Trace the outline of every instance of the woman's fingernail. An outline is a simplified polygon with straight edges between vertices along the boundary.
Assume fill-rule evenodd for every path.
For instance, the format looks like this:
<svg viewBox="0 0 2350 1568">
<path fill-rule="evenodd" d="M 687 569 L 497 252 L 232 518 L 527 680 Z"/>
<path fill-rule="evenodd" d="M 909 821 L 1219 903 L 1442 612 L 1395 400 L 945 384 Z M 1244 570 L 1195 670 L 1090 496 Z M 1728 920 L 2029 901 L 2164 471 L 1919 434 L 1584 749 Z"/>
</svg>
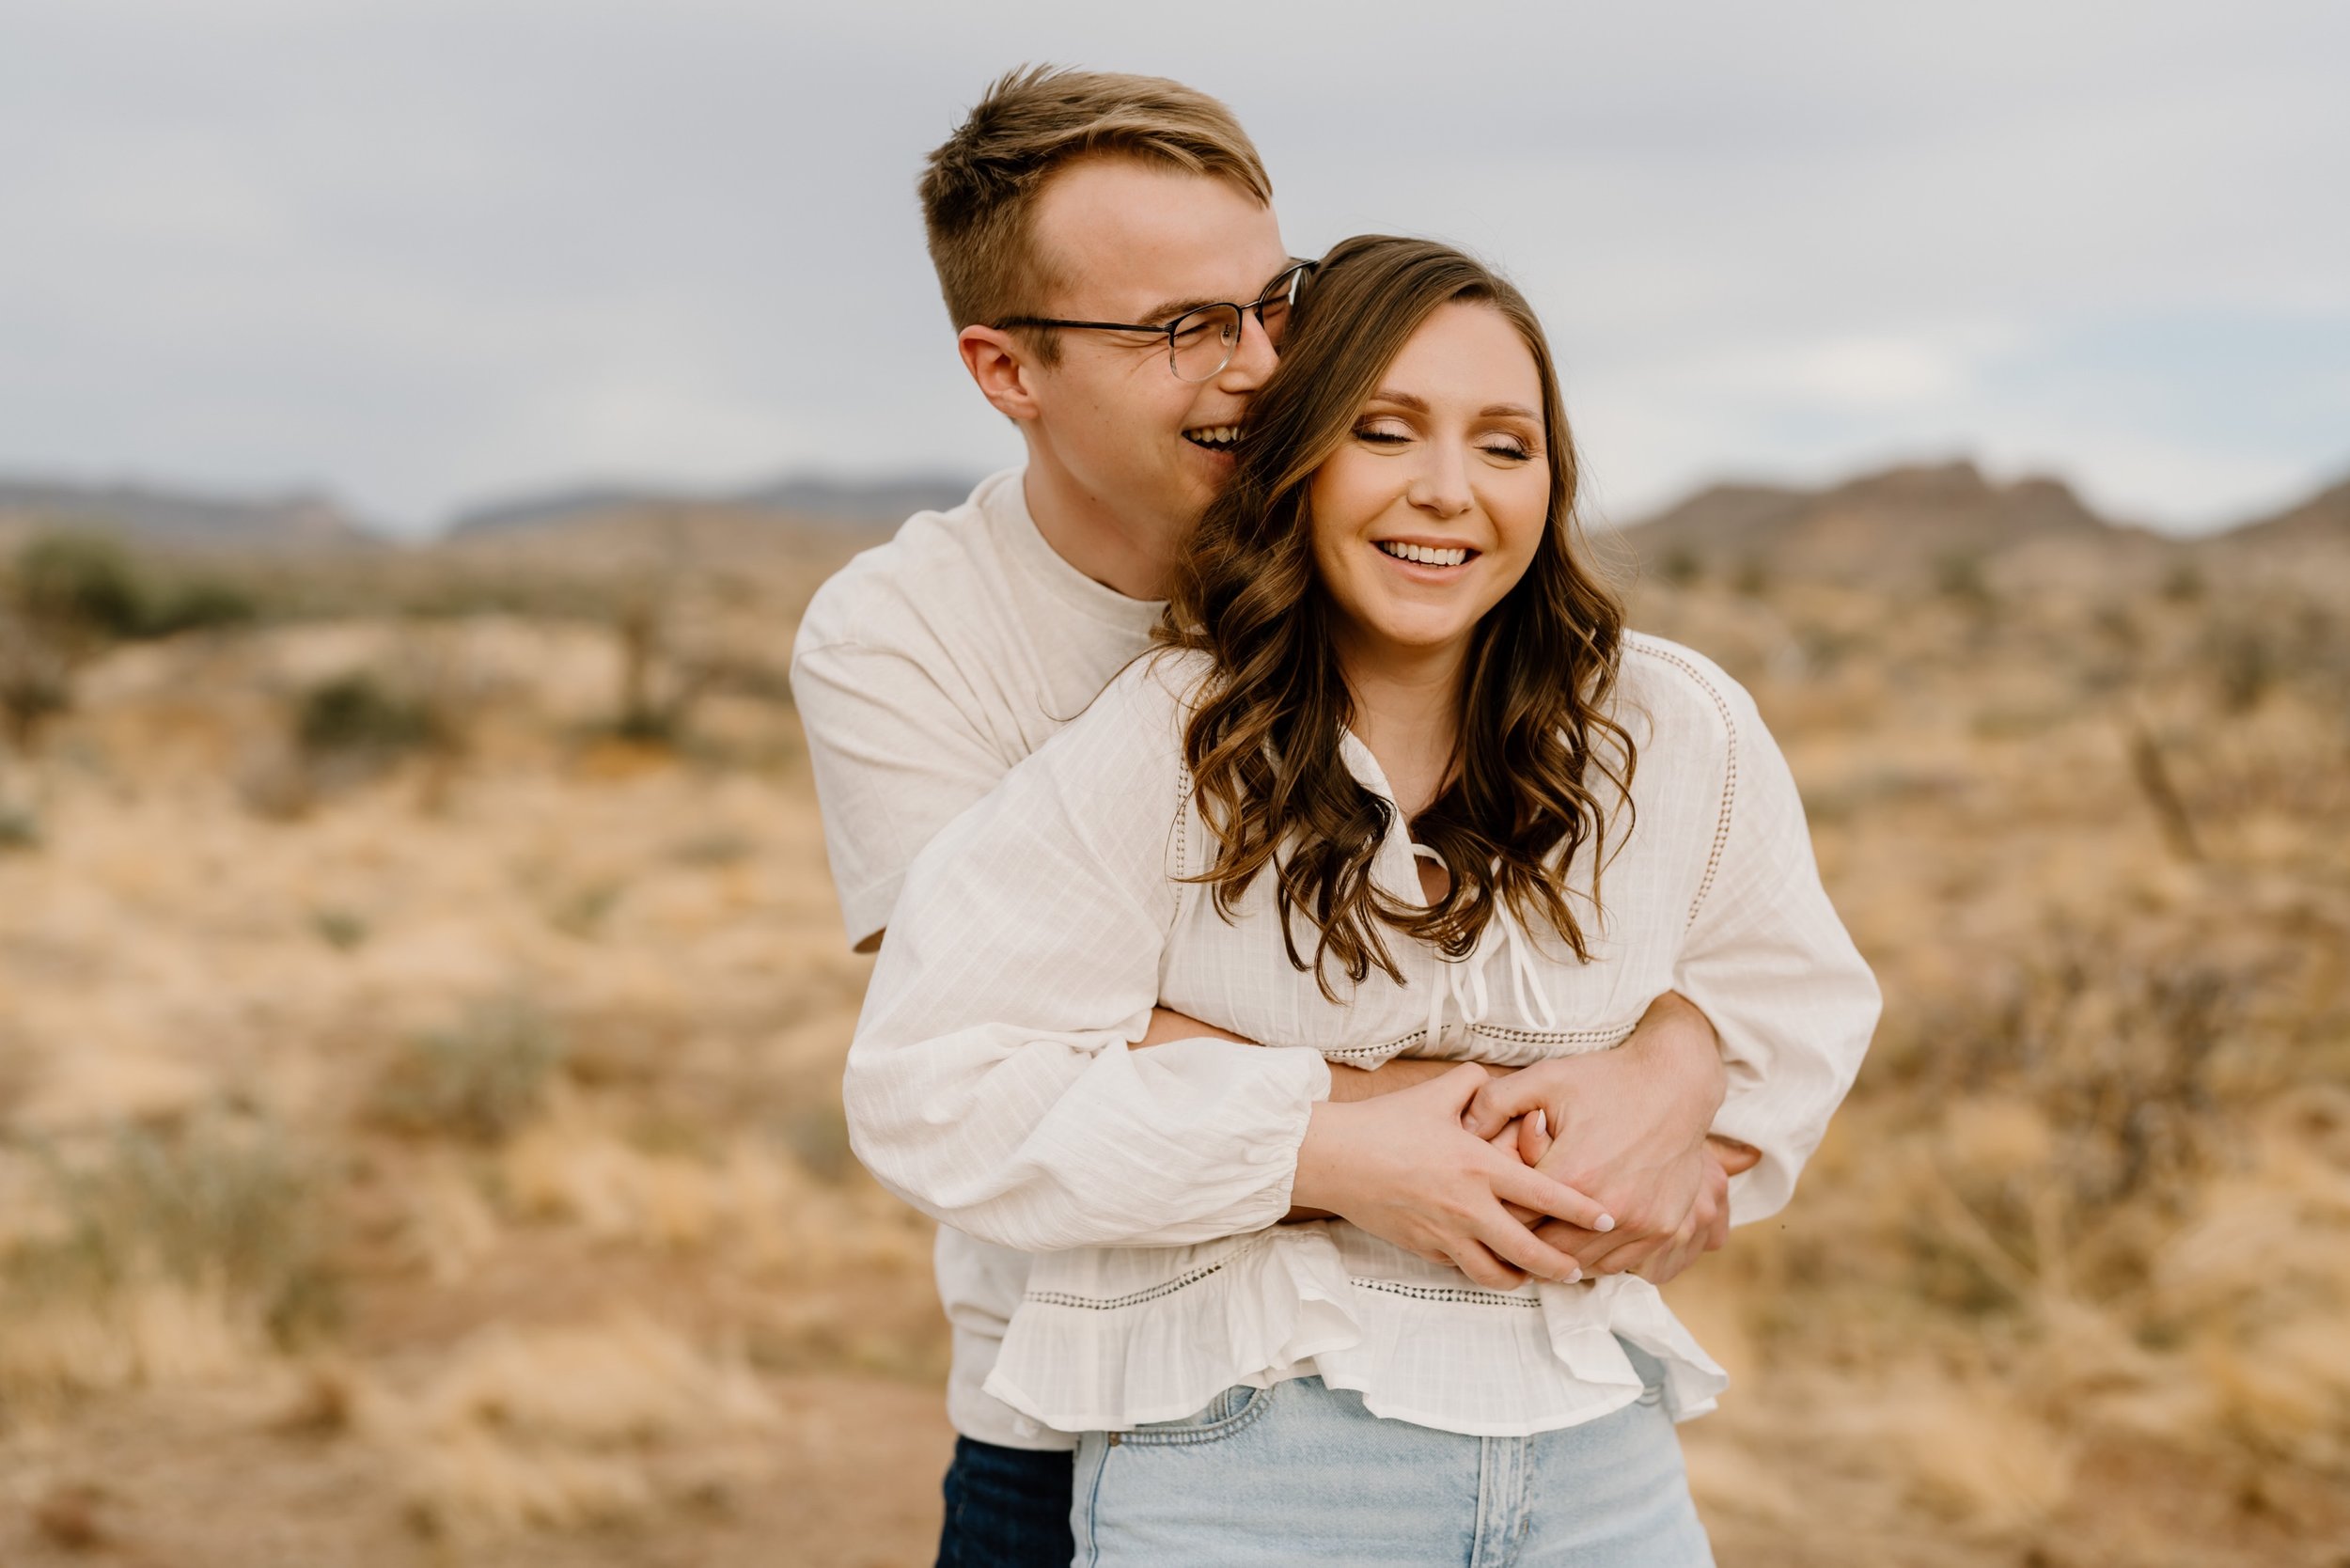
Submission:
<svg viewBox="0 0 2350 1568">
<path fill-rule="evenodd" d="M 1533 1123 L 1534 1129 L 1538 1136 L 1547 1137 L 1546 1112 L 1539 1107 L 1533 1114 Z"/>
<path fill-rule="evenodd" d="M 1570 1284 L 1577 1282 L 1583 1278 L 1583 1270 L 1578 1266 L 1574 1268 L 1563 1278 L 1561 1282 Z"/>
<path fill-rule="evenodd" d="M 1603 1232 L 1611 1231 L 1615 1227 L 1615 1221 L 1612 1215 L 1602 1213 L 1593 1227 L 1595 1231 Z"/>
</svg>

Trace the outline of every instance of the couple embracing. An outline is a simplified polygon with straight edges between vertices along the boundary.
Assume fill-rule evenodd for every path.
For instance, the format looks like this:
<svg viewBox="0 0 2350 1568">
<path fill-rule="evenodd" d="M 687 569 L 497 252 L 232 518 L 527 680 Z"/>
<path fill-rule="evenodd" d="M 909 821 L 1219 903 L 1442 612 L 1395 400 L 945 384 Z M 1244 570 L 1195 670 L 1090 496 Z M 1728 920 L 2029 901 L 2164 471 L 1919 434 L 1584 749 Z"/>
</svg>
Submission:
<svg viewBox="0 0 2350 1568">
<path fill-rule="evenodd" d="M 943 1564 L 1694 1564 L 1710 1562 L 1672 1424 L 1711 1408 L 1726 1379 L 1656 1290 L 1739 1223 L 1777 1212 L 1859 1066 L 1878 992 L 1821 889 L 1792 777 L 1745 691 L 1698 653 L 1631 631 L 1574 527 L 1575 458 L 1544 333 L 1517 290 L 1469 256 L 1430 241 L 1361 236 L 1305 262 L 1284 249 L 1261 160 L 1220 102 L 1158 78 L 1037 70 L 1003 78 L 932 158 L 921 190 L 930 243 L 965 369 L 1024 438 L 1027 462 L 854 560 L 814 599 L 792 667 L 850 939 L 879 955 L 844 1080 L 853 1147 L 884 1184 L 938 1219 L 937 1280 L 955 1334 Z"/>
</svg>

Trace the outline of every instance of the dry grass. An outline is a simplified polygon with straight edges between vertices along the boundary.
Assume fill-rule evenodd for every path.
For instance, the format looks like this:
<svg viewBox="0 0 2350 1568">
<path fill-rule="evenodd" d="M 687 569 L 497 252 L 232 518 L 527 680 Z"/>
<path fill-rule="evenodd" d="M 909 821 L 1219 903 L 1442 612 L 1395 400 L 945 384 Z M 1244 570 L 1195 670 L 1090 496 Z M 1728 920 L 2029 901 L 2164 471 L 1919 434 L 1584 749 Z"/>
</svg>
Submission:
<svg viewBox="0 0 2350 1568">
<path fill-rule="evenodd" d="M 585 1563 L 914 1560 L 933 1530 L 945 1336 L 928 1283 L 927 1228 L 874 1189 L 847 1157 L 836 1082 L 867 967 L 842 951 L 796 727 L 774 682 L 796 608 L 829 560 L 752 539 L 611 540 L 556 567 L 521 551 L 256 592 L 300 618 L 118 646 L 76 667 L 71 710 L 44 716 L 39 751 L 0 761 L 0 1559 L 63 1560 Z M 1700 1264 L 1672 1294 L 1735 1380 L 1721 1414 L 1684 1429 L 1694 1482 L 1726 1562 L 2336 1564 L 2350 1529 L 2350 584 L 2245 580 L 2212 563 L 2138 590 L 1975 560 L 1903 600 L 1696 562 L 1644 588 L 1636 620 L 1715 653 L 1753 686 L 1797 768 L 1832 890 L 1889 993 L 1880 1043 L 1791 1211 Z"/>
</svg>

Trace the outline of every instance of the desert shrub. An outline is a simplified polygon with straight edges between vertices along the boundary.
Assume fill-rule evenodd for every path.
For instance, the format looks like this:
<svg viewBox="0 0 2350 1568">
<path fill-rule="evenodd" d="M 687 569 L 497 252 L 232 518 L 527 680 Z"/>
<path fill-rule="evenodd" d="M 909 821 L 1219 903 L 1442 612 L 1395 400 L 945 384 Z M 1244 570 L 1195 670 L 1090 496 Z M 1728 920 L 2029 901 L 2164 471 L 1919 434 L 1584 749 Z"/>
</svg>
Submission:
<svg viewBox="0 0 2350 1568">
<path fill-rule="evenodd" d="M 54 1147 L 37 1150 L 64 1224 L 38 1242 L 22 1245 L 7 1260 L 8 1282 L 22 1294 L 102 1298 L 160 1278 L 189 1287 L 219 1286 L 251 1307 L 281 1340 L 296 1339 L 334 1321 L 336 1287 L 324 1250 L 318 1182 L 274 1129 L 201 1117 L 177 1131 L 118 1129 L 95 1157 L 72 1158 Z"/>
<path fill-rule="evenodd" d="M 26 620 L 61 637 L 88 642 L 127 639 L 140 635 L 147 619 L 149 589 L 130 554 L 119 542 L 102 535 L 74 533 L 37 536 L 21 549 L 15 560 L 15 597 Z"/>
<path fill-rule="evenodd" d="M 452 1135 L 477 1142 L 496 1142 L 536 1112 L 566 1054 L 557 1031 L 540 1011 L 525 1002 L 509 999 L 474 1005 L 450 1026 L 410 1036 L 378 1085 L 371 1108 L 378 1122 L 408 1133 Z"/>
<path fill-rule="evenodd" d="M 1937 593 L 1971 609 L 1982 611 L 1995 607 L 1996 597 L 1990 586 L 1981 556 L 1971 552 L 1952 552 L 1938 557 L 1935 569 L 1935 583 Z"/>
<path fill-rule="evenodd" d="M 369 924 L 364 917 L 349 910 L 337 908 L 321 908 L 312 912 L 309 917 L 310 928 L 320 939 L 337 951 L 350 951 L 364 944 L 370 933 Z"/>
<path fill-rule="evenodd" d="M 1740 564 L 1733 578 L 1732 587 L 1737 593 L 1747 597 L 1761 598 L 1767 594 L 1771 587 L 1771 577 L 1766 564 L 1759 557 L 1749 557 Z"/>
<path fill-rule="evenodd" d="M 2160 588 L 2163 598 L 2177 603 L 2189 603 L 2201 600 L 2206 592 L 2206 581 L 2201 569 L 2191 561 L 2180 561 L 2171 566 L 2163 578 Z"/>
<path fill-rule="evenodd" d="M 38 816 L 29 807 L 0 801 L 0 854 L 29 851 L 38 848 L 41 841 L 41 826 Z"/>
<path fill-rule="evenodd" d="M 444 744 L 447 727 L 429 705 L 393 692 L 372 673 L 360 671 L 333 677 L 307 689 L 298 699 L 294 716 L 295 741 L 304 754 L 314 760 L 334 757 L 389 758 Z"/>
<path fill-rule="evenodd" d="M 2203 654 L 2217 684 L 2223 706 L 2230 713 L 2242 713 L 2257 706 L 2278 682 L 2283 662 L 2270 638 L 2255 626 L 2238 623 L 2215 627 L 2205 638 Z"/>
<path fill-rule="evenodd" d="M 260 604 L 252 593 L 235 585 L 212 579 L 198 579 L 159 587 L 149 601 L 138 635 L 148 637 L 164 637 L 190 631 L 206 630 L 247 624 L 260 619 Z"/>
<path fill-rule="evenodd" d="M 1660 571 L 1666 581 L 1677 587 L 1690 587 L 1700 581 L 1704 573 L 1702 558 L 1687 546 L 1678 546 L 1666 553 L 1660 564 Z"/>
</svg>

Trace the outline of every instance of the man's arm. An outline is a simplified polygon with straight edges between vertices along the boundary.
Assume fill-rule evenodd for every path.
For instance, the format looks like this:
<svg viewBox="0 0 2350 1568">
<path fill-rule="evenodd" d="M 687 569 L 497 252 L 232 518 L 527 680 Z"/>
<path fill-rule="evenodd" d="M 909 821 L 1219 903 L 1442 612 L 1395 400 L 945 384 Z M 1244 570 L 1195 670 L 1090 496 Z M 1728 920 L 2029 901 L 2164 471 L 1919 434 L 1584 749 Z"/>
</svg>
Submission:
<svg viewBox="0 0 2350 1568">
<path fill-rule="evenodd" d="M 1355 1102 L 1419 1086 L 1459 1066 L 1459 1062 L 1399 1057 L 1376 1068 L 1365 1069 L 1336 1063 L 1330 1064 L 1331 1085 L 1328 1098 L 1333 1102 Z M 1258 1043 L 1231 1031 L 1211 1025 L 1162 1006 L 1153 1008 L 1145 1035 L 1132 1043 L 1132 1048 L 1147 1048 L 1178 1040 L 1207 1038 L 1246 1044 Z M 1489 1066 L 1488 1073 L 1498 1076 L 1511 1070 Z"/>
<path fill-rule="evenodd" d="M 1623 1044 L 1610 1052 L 1559 1058 L 1528 1070 L 1485 1065 L 1493 1083 L 1478 1104 L 1489 1113 L 1504 1081 L 1529 1073 L 1521 1108 L 1500 1116 L 1472 1114 L 1468 1127 L 1483 1138 L 1503 1140 L 1512 1120 L 1541 1109 L 1546 1127 L 1514 1140 L 1521 1156 L 1531 1166 L 1561 1141 L 1579 1152 L 1542 1168 L 1569 1186 L 1602 1200 L 1617 1225 L 1607 1232 L 1584 1231 L 1554 1221 L 1537 1227 L 1536 1235 L 1575 1257 L 1586 1272 L 1637 1271 L 1660 1283 L 1726 1239 L 1729 1211 L 1721 1194 L 1729 1177 L 1748 1168 L 1759 1156 L 1747 1146 L 1702 1132 L 1722 1098 L 1724 1077 L 1717 1039 L 1701 1011 L 1669 993 L 1653 1003 Z M 1411 1089 L 1455 1070 L 1457 1062 L 1399 1057 L 1373 1070 L 1332 1064 L 1330 1101 L 1357 1101 Z M 1201 1036 L 1249 1044 L 1244 1037 L 1162 1007 L 1155 1009 L 1136 1049 Z M 1325 1210 L 1292 1208 L 1288 1220 L 1330 1218 Z M 1692 1147 L 1687 1129 L 1700 1130 Z"/>
<path fill-rule="evenodd" d="M 1007 764 L 990 740 L 915 657 L 896 650 L 804 632 L 794 654 L 791 679 L 820 803 L 827 855 L 850 941 L 858 953 L 876 951 L 907 868 L 938 830 L 987 794 L 1006 774 Z"/>
</svg>

